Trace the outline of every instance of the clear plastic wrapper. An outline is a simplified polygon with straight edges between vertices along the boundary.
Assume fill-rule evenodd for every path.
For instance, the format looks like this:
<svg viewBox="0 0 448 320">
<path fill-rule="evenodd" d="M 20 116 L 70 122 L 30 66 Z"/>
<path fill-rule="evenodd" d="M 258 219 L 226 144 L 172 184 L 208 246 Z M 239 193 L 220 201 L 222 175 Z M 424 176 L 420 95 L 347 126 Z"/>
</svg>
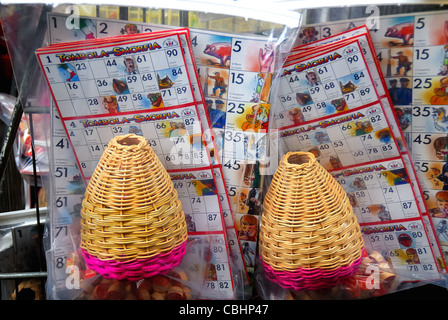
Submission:
<svg viewBox="0 0 448 320">
<path fill-rule="evenodd" d="M 399 272 L 395 271 L 390 264 L 382 255 L 377 252 L 371 252 L 370 254 L 366 252 L 358 271 L 349 279 L 328 287 L 315 290 L 300 290 L 286 289 L 266 279 L 261 268 L 256 270 L 260 273 L 256 275 L 256 292 L 261 299 L 272 300 L 354 300 L 373 299 L 395 293 L 421 286 L 431 283 L 445 286 L 445 282 L 442 280 L 438 282 L 432 282 L 422 281 L 417 278 L 402 277 Z"/>
<path fill-rule="evenodd" d="M 383 21 L 393 24 L 398 19 L 412 19 L 417 16 L 423 21 L 432 16 L 443 16 L 445 12 L 438 12 L 392 16 L 374 16 L 376 22 L 384 28 L 379 32 L 372 23 L 368 29 L 365 24 L 370 20 L 358 19 L 302 26 L 295 46 L 279 69 L 273 82 L 271 117 L 272 136 L 281 157 L 288 152 L 301 151 L 312 152 L 318 160 L 343 187 L 347 193 L 361 227 L 365 244 L 366 252 L 358 272 L 351 280 L 319 290 L 291 290 L 268 281 L 259 262 L 258 290 L 265 299 L 359 299 L 372 298 L 430 283 L 445 286 L 445 253 L 443 240 L 435 227 L 437 220 L 429 216 L 427 184 L 419 184 L 422 178 L 420 162 L 412 162 L 416 140 L 411 141 L 409 135 L 403 132 L 402 120 L 399 105 L 389 96 L 390 92 L 383 77 L 387 75 L 384 63 L 383 37 L 394 37 L 391 33 L 392 28 L 385 30 Z M 381 143 L 396 143 L 394 154 L 382 153 Z M 378 130 L 387 130 L 393 138 L 387 141 L 371 134 Z M 365 114 L 376 117 L 369 120 L 370 128 L 364 131 L 359 129 Z M 414 194 L 413 199 L 401 197 L 400 188 L 408 188 L 407 195 Z M 398 67 L 397 72 L 410 77 L 409 71 Z M 383 126 L 373 120 L 388 119 L 388 124 Z M 395 176 L 407 177 L 398 184 L 398 180 L 387 180 Z M 362 40 L 359 32 L 365 27 L 367 37 Z M 411 214 L 407 205 L 408 199 L 416 211 Z M 384 161 L 393 156 L 394 165 L 390 166 Z M 344 59 L 349 69 L 339 68 L 344 65 Z M 395 199 L 390 198 L 390 191 L 396 195 Z M 417 230 L 419 241 L 413 237 Z M 406 42 L 403 46 L 410 46 L 412 42 Z M 357 139 L 361 139 L 363 143 L 357 144 Z M 394 206 L 395 201 L 402 205 Z M 357 68 L 351 63 L 356 61 Z M 383 114 L 378 117 L 381 108 Z M 356 90 L 361 96 L 356 97 Z M 295 237 L 293 232 L 288 237 Z"/>
<path fill-rule="evenodd" d="M 22 120 L 15 141 L 13 149 L 14 156 L 15 162 L 18 168 L 22 167 L 21 164 L 23 163 L 22 159 L 29 154 L 29 150 L 25 146 L 25 142 L 28 136 L 26 130 L 27 132 L 27 126 L 25 120 Z M 0 119 L 4 125 L 8 125 L 10 122 L 11 116 L 15 103 L 15 97 L 7 94 L 2 94 L 0 97 Z"/>
<path fill-rule="evenodd" d="M 42 140 L 42 132 L 37 131 L 35 140 L 32 140 L 31 131 L 28 118 L 25 114 L 20 122 L 13 150 L 15 157 L 16 166 L 27 182 L 31 183 L 31 176 L 33 173 L 33 147 L 34 149 L 37 166 L 37 175 L 40 175 L 40 170 L 39 166 L 43 166 L 44 172 L 48 164 L 45 136 Z M 0 116 L 5 125 L 9 125 L 11 118 L 11 114 L 16 102 L 16 98 L 10 95 L 5 94 L 0 97 L 0 102 L 2 113 Z M 37 119 L 36 122 L 43 124 L 45 119 Z M 37 115 L 38 118 L 41 115 Z M 32 145 L 34 143 L 34 148 Z"/>
</svg>

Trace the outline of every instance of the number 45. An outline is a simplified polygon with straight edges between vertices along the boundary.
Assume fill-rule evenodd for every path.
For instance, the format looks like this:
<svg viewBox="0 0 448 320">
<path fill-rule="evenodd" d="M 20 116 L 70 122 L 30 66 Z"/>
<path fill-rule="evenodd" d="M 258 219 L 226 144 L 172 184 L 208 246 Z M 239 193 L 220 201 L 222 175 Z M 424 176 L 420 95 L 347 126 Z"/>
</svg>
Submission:
<svg viewBox="0 0 448 320">
<path fill-rule="evenodd" d="M 430 144 L 432 140 L 431 141 L 430 134 L 425 134 L 424 136 L 419 134 L 413 141 L 419 144 L 423 143 L 424 144 Z"/>
</svg>

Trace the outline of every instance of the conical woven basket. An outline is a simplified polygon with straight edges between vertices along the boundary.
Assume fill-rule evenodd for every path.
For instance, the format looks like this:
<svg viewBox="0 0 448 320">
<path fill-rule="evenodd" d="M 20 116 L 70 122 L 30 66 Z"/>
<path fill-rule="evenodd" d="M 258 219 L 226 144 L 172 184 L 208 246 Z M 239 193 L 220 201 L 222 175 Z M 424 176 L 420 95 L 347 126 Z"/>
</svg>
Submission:
<svg viewBox="0 0 448 320">
<path fill-rule="evenodd" d="M 266 195 L 259 238 L 259 248 L 260 258 L 267 278 L 285 288 L 297 290 L 314 290 L 332 286 L 352 276 L 358 269 L 364 248 L 364 243 L 358 222 L 345 192 L 325 168 L 319 164 L 312 153 L 304 152 L 290 152 L 284 155 L 274 176 Z"/>
<path fill-rule="evenodd" d="M 145 139 L 134 134 L 129 134 L 113 138 L 104 152 L 88 184 L 82 204 L 81 215 L 81 247 L 88 267 L 96 271 L 105 278 L 137 280 L 166 272 L 179 264 L 185 252 L 187 230 L 185 218 L 181 203 L 169 175 Z"/>
</svg>

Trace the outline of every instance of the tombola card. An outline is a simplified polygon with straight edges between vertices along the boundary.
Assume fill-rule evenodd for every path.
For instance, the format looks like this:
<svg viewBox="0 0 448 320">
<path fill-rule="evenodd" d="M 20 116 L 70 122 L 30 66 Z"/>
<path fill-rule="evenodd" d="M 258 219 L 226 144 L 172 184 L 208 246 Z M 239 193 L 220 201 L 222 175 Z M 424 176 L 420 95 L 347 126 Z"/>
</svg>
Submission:
<svg viewBox="0 0 448 320">
<path fill-rule="evenodd" d="M 68 137 L 76 148 L 76 155 L 85 178 L 91 174 L 107 143 L 113 136 L 128 133 L 144 135 L 150 139 L 166 169 L 208 165 L 210 154 L 204 145 L 201 124 L 190 81 L 189 72 L 185 65 L 185 61 L 178 32 L 166 32 L 144 37 L 140 36 L 116 39 L 102 40 L 98 44 L 93 40 L 89 41 L 89 45 L 78 43 L 68 43 L 66 49 L 63 45 L 38 50 L 37 54 L 40 59 L 60 115 L 66 128 Z M 162 113 L 150 113 L 151 109 Z M 126 61 L 131 57 L 132 63 Z M 169 108 L 179 108 L 174 111 Z"/>
<path fill-rule="evenodd" d="M 279 127 L 295 124 L 356 108 L 379 100 L 371 77 L 365 61 L 358 41 L 354 40 L 337 47 L 332 47 L 327 51 L 283 66 L 274 88 L 278 88 L 273 115 Z"/>
<path fill-rule="evenodd" d="M 123 42 L 106 42 L 99 46 L 92 44 L 87 48 L 75 44 L 75 51 L 37 50 L 44 71 L 48 77 L 48 81 L 60 114 L 68 132 L 68 136 L 77 146 L 87 169 L 93 167 L 87 164 L 96 161 L 103 151 L 105 142 L 115 135 L 127 133 L 146 134 L 154 134 L 148 126 L 147 120 L 173 120 L 171 114 L 176 118 L 184 117 L 186 122 L 168 121 L 156 124 L 162 129 L 173 131 L 157 143 L 165 146 L 165 163 L 168 165 L 180 159 L 171 159 L 179 156 L 178 152 L 169 155 L 169 140 L 173 133 L 188 133 L 186 139 L 191 147 L 199 149 L 198 153 L 181 154 L 182 161 L 191 156 L 190 162 L 207 158 L 209 155 L 195 137 L 202 139 L 200 123 L 179 38 L 176 33 L 169 33 L 160 37 L 151 36 L 149 42 L 140 38 Z M 142 115 L 146 110 L 166 110 L 171 107 L 183 107 L 187 108 L 161 117 L 154 114 Z M 152 50 L 156 50 L 155 56 L 148 53 Z M 161 100 L 159 105 L 154 105 L 157 99 Z M 125 64 L 130 57 L 133 62 Z M 66 67 L 70 67 L 68 73 L 68 79 Z M 57 63 L 57 59 L 64 63 Z M 145 91 L 152 88 L 154 91 Z M 79 131 L 84 126 L 84 131 Z M 153 87 L 148 83 L 154 83 Z M 155 137 L 161 139 L 160 135 Z"/>
<path fill-rule="evenodd" d="M 306 151 L 313 152 L 320 163 L 328 170 L 336 169 L 366 162 L 390 158 L 399 156 L 400 152 L 388 123 L 386 117 L 380 104 L 371 104 L 355 111 L 325 118 L 298 126 L 285 127 L 280 129 L 280 138 L 283 144 L 279 148 L 285 151 Z"/>
<path fill-rule="evenodd" d="M 175 188 L 177 191 L 185 213 L 187 225 L 187 229 L 190 237 L 193 238 L 197 235 L 212 234 L 218 232 L 224 232 L 223 228 L 226 224 L 224 222 L 225 217 L 221 214 L 221 205 L 223 202 L 220 198 L 221 196 L 218 190 L 213 169 L 209 169 L 199 168 L 201 169 L 184 171 L 180 170 L 174 170 L 169 172 Z M 212 270 L 216 273 L 216 277 L 206 279 L 207 286 L 211 285 L 217 281 L 221 283 L 227 282 L 231 283 L 231 276 L 230 263 L 226 246 L 221 247 L 226 248 L 223 252 L 221 250 L 214 252 L 216 256 L 214 263 L 228 264 L 228 267 L 222 267 Z M 231 286 L 228 290 L 223 290 L 228 297 L 231 292 Z M 232 247 L 233 253 L 239 248 Z M 214 289 L 218 289 L 218 286 L 213 286 Z"/>
<path fill-rule="evenodd" d="M 405 278 L 410 277 L 415 279 L 418 275 L 419 280 L 432 280 L 440 278 L 438 264 L 435 260 L 433 251 L 430 243 L 428 239 L 427 232 L 422 221 L 418 219 L 409 219 L 407 220 L 374 225 L 365 225 L 361 224 L 361 228 L 366 248 L 370 250 L 376 251 L 389 258 L 397 274 Z"/>
<path fill-rule="evenodd" d="M 410 178 L 404 163 L 400 157 L 381 161 L 371 162 L 341 170 L 330 171 L 332 175 L 345 190 L 359 222 L 360 223 L 367 223 L 397 220 L 420 217 L 420 212 L 411 183 Z"/>
<path fill-rule="evenodd" d="M 174 51 L 171 55 L 185 58 L 185 65 L 189 72 L 189 80 L 193 95 L 197 104 L 199 114 L 202 122 L 205 142 L 210 150 L 210 154 L 213 163 L 219 163 L 220 159 L 217 156 L 219 152 L 214 143 L 211 130 L 211 126 L 200 85 L 195 62 L 192 56 L 191 43 L 188 29 L 184 28 L 178 29 L 167 29 L 166 26 L 153 26 L 143 25 L 121 21 L 98 20 L 94 19 L 93 22 L 102 25 L 104 31 L 107 27 L 108 32 L 102 32 L 99 39 L 91 40 L 95 43 L 109 42 L 108 38 L 103 38 L 107 35 L 114 34 L 110 26 L 116 25 L 125 26 L 134 25 L 137 31 L 141 29 L 145 32 L 152 32 L 141 34 L 138 32 L 132 34 L 133 39 L 142 39 L 155 38 L 169 34 L 178 34 L 183 54 L 183 56 Z M 123 110 L 128 111 L 135 104 L 139 104 L 143 109 L 150 105 L 159 108 L 169 105 L 169 101 L 176 97 L 171 94 L 167 94 L 163 95 L 157 92 L 158 84 L 158 78 L 154 77 L 150 72 L 141 76 L 143 81 L 140 83 L 139 75 L 134 75 L 128 79 L 133 86 L 146 91 L 147 95 L 140 95 L 132 96 L 132 100 L 125 96 L 120 99 L 120 103 Z M 89 43 L 89 41 L 71 43 L 70 47 L 81 47 Z M 115 33 L 121 36 L 115 36 L 116 39 L 126 40 L 129 37 L 124 33 Z M 185 75 L 185 71 L 179 70 L 180 72 L 173 71 L 175 75 Z M 54 49 L 65 45 L 63 44 L 54 44 L 50 47 Z M 178 90 L 178 94 L 186 91 L 184 86 Z M 102 104 L 98 104 L 94 101 L 95 105 L 101 110 Z M 137 62 L 146 62 L 141 59 Z M 178 85 L 181 82 L 177 80 Z M 60 19 L 59 15 L 55 16 Z"/>
<path fill-rule="evenodd" d="M 87 169 L 82 171 L 86 179 L 90 176 L 87 168 L 95 168 L 96 164 L 108 143 L 114 136 L 132 133 L 144 136 L 148 139 L 150 145 L 166 169 L 187 168 L 210 166 L 210 161 L 202 139 L 202 132 L 199 117 L 195 109 L 191 108 L 169 109 L 144 113 L 123 113 L 118 116 L 111 116 L 98 118 L 94 117 L 80 117 L 66 118 L 64 122 L 67 129 L 67 133 L 75 147 L 77 157 L 81 167 Z"/>
<path fill-rule="evenodd" d="M 292 54 L 285 60 L 290 63 L 298 59 L 322 50 L 331 49 L 332 47 L 336 48 L 345 42 L 357 39 L 359 42 L 363 55 L 370 72 L 371 77 L 380 98 L 387 96 L 386 91 L 386 86 L 383 79 L 378 61 L 368 29 L 364 26 L 360 26 L 360 27 L 343 32 L 327 38 L 304 45 L 296 47 L 291 50 Z"/>
<path fill-rule="evenodd" d="M 312 52 L 322 50 L 322 48 L 330 48 L 346 41 L 357 39 L 359 42 L 367 65 L 378 95 L 390 120 L 394 133 L 398 140 L 402 140 L 401 144 L 405 147 L 405 142 L 402 136 L 401 127 L 395 124 L 396 119 L 396 115 L 392 110 L 392 102 L 384 79 L 381 73 L 379 64 L 368 29 L 364 25 L 312 43 L 300 46 L 292 49 L 293 52 L 300 52 L 290 56 L 286 61 L 292 61 L 297 59 L 293 57 L 306 55 L 311 48 Z M 405 153 L 405 148 L 402 149 Z"/>
<path fill-rule="evenodd" d="M 182 203 L 186 218 L 188 231 L 192 234 L 196 232 L 206 232 L 223 231 L 224 218 L 221 214 L 221 203 L 217 187 L 212 169 L 198 168 L 200 169 L 189 169 L 188 171 L 176 170 L 172 170 L 169 172 L 175 188 Z"/>
<path fill-rule="evenodd" d="M 189 242 L 191 245 L 191 250 L 187 252 L 183 259 L 190 268 L 192 273 L 197 273 L 197 279 L 193 279 L 194 283 L 200 284 L 200 297 L 205 300 L 210 299 L 235 299 L 235 284 L 231 273 L 228 247 L 224 234 L 198 234 L 189 237 Z"/>
<path fill-rule="evenodd" d="M 145 55 L 146 51 L 150 51 L 151 44 L 143 44 L 143 49 L 137 44 L 133 45 L 132 43 L 93 49 L 89 52 L 79 49 L 73 51 L 37 53 L 58 106 L 62 117 L 78 115 L 82 112 L 88 112 L 91 105 L 95 108 L 93 112 L 98 113 L 96 106 L 101 105 L 103 109 L 103 114 L 111 114 L 120 112 L 120 102 L 128 109 L 138 110 L 186 104 L 194 102 L 188 75 L 179 45 L 179 41 L 171 37 L 166 39 L 166 46 L 170 49 L 163 49 L 154 55 Z M 136 52 L 142 50 L 140 54 L 128 54 L 129 50 Z M 155 40 L 152 44 L 161 48 Z M 168 43 L 175 40 L 176 44 Z"/>
<path fill-rule="evenodd" d="M 195 123 L 199 123 L 195 120 L 198 115 L 202 128 L 203 146 L 199 140 L 200 134 L 196 135 L 190 135 L 190 139 L 183 137 L 176 137 L 172 134 L 170 139 L 174 139 L 177 150 L 181 144 L 189 141 L 194 143 L 190 146 L 197 151 L 193 154 L 182 153 L 166 155 L 161 157 L 167 166 L 174 169 L 186 166 L 174 164 L 182 161 L 185 163 L 193 161 L 200 165 L 200 159 L 207 159 L 207 154 L 210 158 L 209 166 L 213 164 L 213 169 L 215 173 L 217 190 L 222 207 L 220 212 L 225 218 L 226 228 L 225 232 L 229 234 L 237 234 L 232 231 L 235 227 L 226 189 L 223 176 L 219 164 L 220 160 L 217 156 L 219 151 L 215 146 L 210 129 L 210 125 L 203 101 L 202 91 L 198 84 L 198 77 L 196 68 L 191 53 L 189 33 L 188 29 L 184 29 L 167 30 L 167 26 L 151 26 L 140 24 L 110 21 L 108 20 L 94 19 L 94 22 L 101 27 L 103 32 L 99 33 L 97 37 L 102 38 L 106 36 L 114 35 L 119 25 L 128 27 L 133 25 L 144 32 L 160 31 L 149 34 L 144 34 L 134 35 L 135 39 L 152 38 L 169 34 L 178 34 L 186 67 L 188 70 L 190 84 L 197 109 L 197 114 L 193 114 Z M 231 248 L 233 259 L 232 264 L 236 272 L 244 277 L 249 281 L 245 267 L 241 257 L 241 249 L 238 242 L 234 240 L 228 242 Z M 175 132 L 179 132 L 183 129 L 173 130 L 169 128 L 176 123 L 167 123 L 161 124 L 159 130 L 164 130 L 165 136 L 168 131 Z M 162 155 L 164 151 L 160 151 L 161 146 L 156 139 L 150 139 L 149 141 L 156 150 Z M 129 112 L 129 108 L 125 108 L 132 100 L 120 101 L 124 112 Z M 162 104 L 152 111 L 166 110 L 168 107 L 162 103 Z M 152 96 L 154 102 L 163 101 L 158 94 Z M 72 43 L 71 46 L 83 46 L 85 41 L 78 43 Z M 96 41 L 103 41 L 107 44 L 110 38 L 106 38 Z M 127 36 L 118 36 L 119 39 L 127 40 Z M 138 126 L 134 126 L 131 130 L 135 131 L 139 130 Z M 56 49 L 60 45 L 53 45 L 51 49 Z M 127 130 L 125 126 L 117 130 Z M 89 169 L 93 171 L 94 166 L 92 165 Z M 203 165 L 207 165 L 207 162 L 202 162 Z M 226 290 L 232 290 L 232 286 Z M 152 82 L 145 82 L 149 85 Z M 177 156 L 177 160 L 172 158 Z M 226 297 L 230 295 L 226 292 Z M 147 85 L 144 89 L 148 89 Z"/>
<path fill-rule="evenodd" d="M 376 55 L 370 36 L 370 34 L 366 26 L 361 26 L 312 43 L 296 47 L 291 50 L 293 54 L 288 57 L 286 61 L 291 62 L 299 58 L 304 55 L 309 55 L 313 52 L 318 52 L 324 48 L 331 48 L 331 46 L 338 46 L 346 41 L 350 41 L 354 39 L 358 39 L 365 61 L 369 68 L 373 82 L 377 90 L 378 95 L 381 97 L 385 96 L 386 92 L 386 87 L 383 82 L 384 82 L 379 66 Z"/>
<path fill-rule="evenodd" d="M 391 122 L 391 125 L 398 140 L 402 140 L 401 144 L 403 147 L 402 151 L 406 153 L 405 140 L 402 136 L 401 128 L 405 126 L 406 118 L 409 122 L 409 116 L 404 115 L 401 119 L 395 119 L 398 115 L 392 111 L 393 104 L 389 94 L 393 91 L 389 91 L 380 70 L 380 64 L 376 55 L 370 35 L 370 33 L 366 26 L 361 26 L 321 40 L 292 49 L 293 52 L 298 52 L 302 55 L 307 53 L 310 49 L 319 50 L 323 45 L 325 49 L 330 43 L 334 46 L 341 42 L 348 41 L 352 39 L 358 39 L 362 48 L 363 54 L 378 95 Z M 293 54 L 288 60 L 293 60 L 297 54 Z M 396 125 L 395 122 L 400 120 L 399 125 Z"/>
<path fill-rule="evenodd" d="M 441 190 L 430 188 L 440 188 L 440 182 L 433 178 L 433 170 L 438 171 L 443 165 L 443 141 L 444 114 L 443 109 L 435 110 L 439 107 L 444 107 L 444 78 L 447 69 L 444 56 L 446 40 L 444 23 L 447 15 L 445 11 L 379 16 L 377 23 L 369 28 L 369 33 L 379 67 L 384 79 L 389 99 L 382 99 L 385 110 L 390 106 L 396 116 L 396 121 L 402 133 L 401 137 L 406 144 L 408 150 L 401 148 L 403 160 L 407 159 L 407 169 L 410 174 L 415 173 L 414 190 L 420 189 L 420 206 L 423 216 L 425 227 L 436 238 L 431 240 L 434 246 L 434 254 L 438 254 L 437 259 L 442 267 L 444 258 L 437 249 L 437 239 L 441 234 L 436 235 L 435 230 L 431 221 L 434 217 L 428 215 L 435 200 L 436 191 Z M 326 23 L 321 25 L 303 26 L 302 31 L 312 26 L 319 34 L 314 41 L 319 42 L 326 42 L 325 36 L 334 29 L 332 23 Z M 366 20 L 362 21 L 358 19 L 336 22 L 336 24 L 354 25 L 365 24 Z M 392 126 L 398 140 L 397 129 Z"/>
<path fill-rule="evenodd" d="M 298 57 L 306 56 L 310 52 L 317 52 L 323 48 L 337 47 L 339 43 L 343 43 L 354 39 L 358 39 L 371 76 L 384 110 L 388 118 L 392 130 L 403 156 L 410 157 L 410 151 L 403 131 L 409 131 L 411 124 L 411 109 L 404 106 L 400 109 L 393 109 L 393 102 L 390 95 L 395 98 L 400 95 L 393 94 L 392 90 L 388 89 L 382 74 L 379 61 L 373 45 L 369 30 L 366 26 L 360 26 L 308 44 L 302 45 L 292 49 L 293 54 L 286 60 L 291 62 Z M 419 186 L 414 167 L 410 161 L 405 163 L 412 177 L 413 185 L 419 190 Z M 423 212 L 426 211 L 424 204 L 421 200 L 421 195 L 418 199 Z M 396 90 L 405 90 L 402 87 Z"/>
</svg>

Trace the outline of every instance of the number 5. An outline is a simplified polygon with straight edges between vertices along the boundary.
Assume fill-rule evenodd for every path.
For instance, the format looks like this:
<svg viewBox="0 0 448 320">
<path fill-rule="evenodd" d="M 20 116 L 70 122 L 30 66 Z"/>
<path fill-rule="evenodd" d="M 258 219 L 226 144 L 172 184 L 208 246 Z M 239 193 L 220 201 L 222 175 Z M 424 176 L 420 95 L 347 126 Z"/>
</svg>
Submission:
<svg viewBox="0 0 448 320">
<path fill-rule="evenodd" d="M 237 42 L 236 40 L 233 46 L 234 48 L 231 50 L 235 52 L 240 52 L 242 48 L 241 49 L 241 45 L 240 45 L 242 41 L 241 40 L 237 40 Z"/>
<path fill-rule="evenodd" d="M 424 28 L 425 25 L 424 20 L 426 18 L 422 17 L 418 19 L 416 25 L 416 29 L 420 29 Z"/>
</svg>

